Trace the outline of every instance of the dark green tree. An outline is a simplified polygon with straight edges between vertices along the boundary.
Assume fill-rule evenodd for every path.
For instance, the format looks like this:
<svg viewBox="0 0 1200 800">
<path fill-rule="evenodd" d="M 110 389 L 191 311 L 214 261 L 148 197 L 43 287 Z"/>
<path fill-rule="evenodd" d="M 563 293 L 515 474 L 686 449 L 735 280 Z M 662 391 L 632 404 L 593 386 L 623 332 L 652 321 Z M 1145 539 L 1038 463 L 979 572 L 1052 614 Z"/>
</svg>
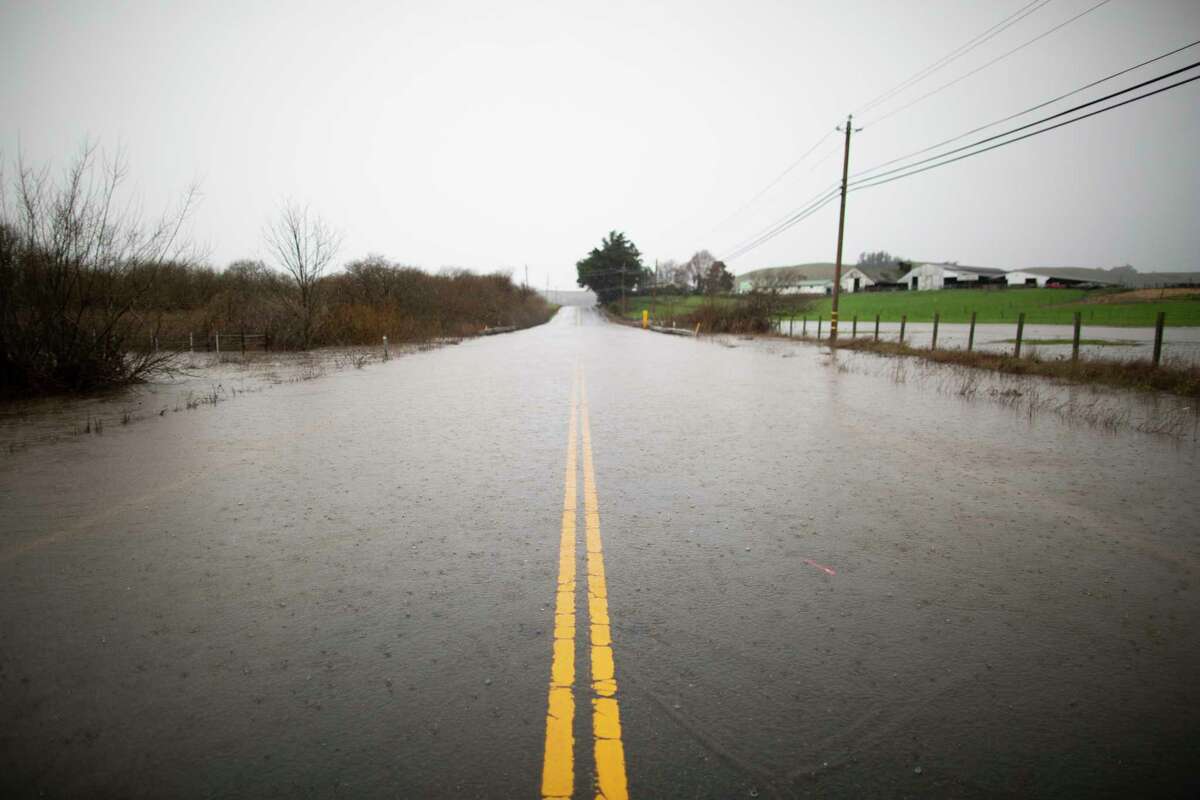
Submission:
<svg viewBox="0 0 1200 800">
<path fill-rule="evenodd" d="M 596 294 L 601 304 L 607 304 L 622 297 L 622 286 L 626 292 L 632 292 L 637 286 L 644 270 L 639 250 L 622 232 L 610 231 L 598 248 L 593 248 L 587 257 L 577 262 L 577 285 L 591 289 Z"/>
<path fill-rule="evenodd" d="M 707 294 L 729 293 L 733 291 L 734 285 L 734 276 L 728 270 L 724 262 L 714 261 L 708 268 L 702 280 L 702 290 Z"/>
</svg>

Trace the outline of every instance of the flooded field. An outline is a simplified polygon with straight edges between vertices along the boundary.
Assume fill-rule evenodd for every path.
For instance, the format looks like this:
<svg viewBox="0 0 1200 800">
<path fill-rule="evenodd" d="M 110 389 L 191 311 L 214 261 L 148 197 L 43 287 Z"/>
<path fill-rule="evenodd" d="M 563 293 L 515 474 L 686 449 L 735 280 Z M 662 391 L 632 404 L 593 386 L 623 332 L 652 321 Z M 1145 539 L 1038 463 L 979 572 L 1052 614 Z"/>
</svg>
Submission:
<svg viewBox="0 0 1200 800">
<path fill-rule="evenodd" d="M 1150 360 L 1153 352 L 1154 328 L 1086 326 L 1081 331 L 1081 356 L 1121 360 Z M 1035 353 L 1047 358 L 1071 358 L 1073 327 L 1065 325 L 1030 325 L 1024 327 L 1022 354 L 1027 355 Z M 1163 361 L 1191 365 L 1200 364 L 1200 327 L 1167 327 L 1164 332 Z M 977 324 L 974 343 L 975 349 L 993 352 L 1012 352 L 1016 335 L 1016 322 L 1009 324 Z M 938 347 L 966 349 L 969 338 L 969 325 L 941 323 L 938 328 Z M 933 324 L 908 322 L 905 327 L 905 343 L 915 347 L 929 347 L 932 343 Z M 898 341 L 900 332 L 900 323 L 880 323 L 880 340 Z M 872 319 L 859 321 L 858 338 L 871 338 L 874 334 L 874 323 Z M 798 318 L 790 327 L 785 319 L 780 328 L 781 333 L 799 336 L 803 327 Z M 841 336 L 851 338 L 852 323 L 845 319 L 838 330 Z M 809 319 L 807 325 L 808 336 L 816 336 L 816 319 Z M 828 319 L 823 322 L 822 336 L 828 336 Z"/>
<path fill-rule="evenodd" d="M 146 383 L 80 397 L 54 397 L 0 403 L 0 452 L 10 452 L 79 435 L 96 435 L 145 420 L 214 405 L 248 394 L 266 391 L 275 386 L 312 380 L 348 369 L 361 369 L 384 360 L 381 348 L 329 348 L 308 352 L 253 352 L 245 354 L 181 353 L 175 358 L 167 372 Z M 393 358 L 458 341 L 454 340 L 418 346 L 391 346 L 388 357 Z"/>
<path fill-rule="evenodd" d="M 552 687 L 562 680 L 572 698 L 575 796 L 590 794 L 601 772 L 590 698 L 597 672 L 591 529 L 602 536 L 610 653 L 630 797 L 672 798 L 1193 796 L 1198 791 L 1200 617 L 1200 453 L 1193 410 L 1176 400 L 941 370 L 935 366 L 777 339 L 676 338 L 608 324 L 586 309 L 566 308 L 547 326 L 310 375 L 308 364 L 198 364 L 189 378 L 119 396 L 30 408 L 5 420 L 5 436 L 32 443 L 6 451 L 0 467 L 0 788 L 6 796 L 174 796 L 539 797 Z M 572 674 L 552 676 L 563 563 L 577 570 Z M 61 433 L 93 408 L 116 413 L 138 395 L 141 417 L 94 434 Z M 594 474 L 563 478 L 569 452 L 594 457 Z M 181 410 L 215 378 L 229 398 Z M 574 560 L 560 556 L 567 509 L 576 535 Z M 586 446 L 571 437 L 587 415 Z"/>
</svg>

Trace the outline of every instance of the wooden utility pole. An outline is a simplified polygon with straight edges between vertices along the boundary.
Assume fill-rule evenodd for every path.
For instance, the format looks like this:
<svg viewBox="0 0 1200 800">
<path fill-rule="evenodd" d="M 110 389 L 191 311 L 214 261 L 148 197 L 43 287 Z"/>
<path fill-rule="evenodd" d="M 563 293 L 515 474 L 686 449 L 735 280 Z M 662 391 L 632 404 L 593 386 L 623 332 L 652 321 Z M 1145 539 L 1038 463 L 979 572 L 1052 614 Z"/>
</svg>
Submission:
<svg viewBox="0 0 1200 800">
<path fill-rule="evenodd" d="M 832 290 L 830 341 L 836 342 L 838 330 L 838 312 L 843 252 L 843 242 L 845 219 L 848 172 L 851 134 L 852 130 L 852 114 L 848 116 L 845 131 L 845 139 L 843 169 L 841 188 L 840 209 L 834 280 Z"/>
<path fill-rule="evenodd" d="M 652 285 L 652 295 L 651 318 L 656 320 L 656 293 L 659 270 L 658 260 L 656 258 L 655 263 L 654 279 Z"/>
</svg>

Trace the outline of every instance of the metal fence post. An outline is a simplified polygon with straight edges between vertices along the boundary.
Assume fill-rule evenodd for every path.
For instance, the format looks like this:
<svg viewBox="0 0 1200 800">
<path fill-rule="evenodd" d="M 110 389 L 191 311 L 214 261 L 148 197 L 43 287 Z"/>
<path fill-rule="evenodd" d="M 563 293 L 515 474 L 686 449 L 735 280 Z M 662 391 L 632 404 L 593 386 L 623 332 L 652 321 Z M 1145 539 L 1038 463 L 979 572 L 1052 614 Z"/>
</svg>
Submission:
<svg viewBox="0 0 1200 800">
<path fill-rule="evenodd" d="M 937 347 L 938 334 L 940 318 L 940 314 L 935 311 L 933 319 L 933 324 L 932 337 L 931 350 L 936 351 Z"/>
<path fill-rule="evenodd" d="M 806 334 L 807 328 L 807 317 L 805 314 L 802 319 L 802 337 L 806 337 L 807 333 Z"/>
<path fill-rule="evenodd" d="M 1022 343 L 1025 318 L 1025 313 L 1021 312 L 1018 317 L 1017 331 L 1016 336 L 1014 352 L 1014 358 L 1020 358 L 1021 347 Z"/>
<path fill-rule="evenodd" d="M 875 317 L 874 332 L 874 340 L 877 341 L 879 340 L 880 314 L 877 313 Z"/>
<path fill-rule="evenodd" d="M 906 327 L 907 316 L 902 314 L 900 332 L 898 341 L 902 344 L 904 340 L 905 331 Z"/>
<path fill-rule="evenodd" d="M 819 343 L 821 338 L 823 318 L 822 316 L 818 316 L 818 324 L 816 338 Z"/>
<path fill-rule="evenodd" d="M 215 332 L 215 347 L 218 358 L 220 354 L 220 336 L 219 332 Z"/>
<path fill-rule="evenodd" d="M 794 317 L 789 318 L 789 333 L 788 335 L 790 339 L 793 336 L 794 328 Z"/>
<path fill-rule="evenodd" d="M 383 354 L 384 361 L 388 361 L 389 357 L 388 338 L 385 334 L 382 338 L 383 347 L 384 355 Z"/>
<path fill-rule="evenodd" d="M 194 354 L 194 333 L 189 332 L 189 352 Z"/>
<path fill-rule="evenodd" d="M 857 314 L 855 314 L 852 319 L 852 339 L 855 339 L 857 334 Z"/>
<path fill-rule="evenodd" d="M 973 350 L 973 346 L 975 335 L 976 319 L 977 313 L 975 312 L 971 312 L 969 335 L 967 349 L 968 353 Z"/>
</svg>

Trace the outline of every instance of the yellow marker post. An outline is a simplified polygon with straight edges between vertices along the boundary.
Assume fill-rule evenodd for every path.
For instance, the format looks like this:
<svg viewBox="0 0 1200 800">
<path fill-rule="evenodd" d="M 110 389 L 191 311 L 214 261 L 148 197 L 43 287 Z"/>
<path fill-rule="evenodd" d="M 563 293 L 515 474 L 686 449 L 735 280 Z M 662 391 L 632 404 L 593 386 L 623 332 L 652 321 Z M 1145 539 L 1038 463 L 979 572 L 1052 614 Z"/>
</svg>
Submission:
<svg viewBox="0 0 1200 800">
<path fill-rule="evenodd" d="M 649 314 L 648 310 L 643 309 L 642 314 L 642 325 L 643 329 L 647 329 L 648 327 Z"/>
</svg>

